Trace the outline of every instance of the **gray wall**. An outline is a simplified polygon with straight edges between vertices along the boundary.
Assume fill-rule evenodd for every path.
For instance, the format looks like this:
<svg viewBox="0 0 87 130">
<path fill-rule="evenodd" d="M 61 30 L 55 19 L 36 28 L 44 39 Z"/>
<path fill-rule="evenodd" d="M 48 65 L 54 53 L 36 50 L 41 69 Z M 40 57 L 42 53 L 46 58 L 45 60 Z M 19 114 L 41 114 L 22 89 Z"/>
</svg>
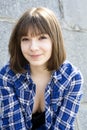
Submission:
<svg viewBox="0 0 87 130">
<path fill-rule="evenodd" d="M 86 130 L 87 128 L 87 86 L 86 81 L 87 83 L 87 77 L 86 79 L 87 73 L 87 50 L 86 52 L 87 44 L 87 0 L 81 0 L 83 1 L 77 0 L 0 0 L 0 68 L 7 62 L 9 58 L 8 51 L 8 43 L 11 32 L 15 22 L 21 15 L 25 10 L 31 7 L 45 6 L 53 10 L 57 16 L 61 24 L 64 38 L 66 50 L 67 52 L 67 59 L 69 60 L 80 69 L 83 75 L 84 79 L 84 83 L 83 90 L 84 94 L 76 121 L 76 130 Z"/>
</svg>

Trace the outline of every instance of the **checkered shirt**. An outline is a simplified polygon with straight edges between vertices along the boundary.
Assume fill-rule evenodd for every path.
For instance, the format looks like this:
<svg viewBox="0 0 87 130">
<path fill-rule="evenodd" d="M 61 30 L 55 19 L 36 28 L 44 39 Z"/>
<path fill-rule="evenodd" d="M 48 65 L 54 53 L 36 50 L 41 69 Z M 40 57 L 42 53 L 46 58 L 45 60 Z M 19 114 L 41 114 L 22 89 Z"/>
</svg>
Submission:
<svg viewBox="0 0 87 130">
<path fill-rule="evenodd" d="M 69 62 L 65 61 L 60 67 L 60 68 L 52 73 L 50 81 L 47 86 L 45 90 L 45 124 L 46 130 L 73 130 L 74 122 L 77 113 L 79 108 L 80 102 L 82 95 L 82 90 L 83 80 L 81 72 Z M 15 74 L 11 69 L 9 63 L 6 66 L 1 69 L 0 74 L 0 130 L 31 130 L 32 126 L 32 121 L 31 123 L 32 117 L 32 111 L 33 109 L 34 99 L 36 91 L 36 87 L 31 78 L 30 74 L 30 70 L 28 66 L 26 67 L 27 71 L 26 73 L 20 74 Z"/>
</svg>

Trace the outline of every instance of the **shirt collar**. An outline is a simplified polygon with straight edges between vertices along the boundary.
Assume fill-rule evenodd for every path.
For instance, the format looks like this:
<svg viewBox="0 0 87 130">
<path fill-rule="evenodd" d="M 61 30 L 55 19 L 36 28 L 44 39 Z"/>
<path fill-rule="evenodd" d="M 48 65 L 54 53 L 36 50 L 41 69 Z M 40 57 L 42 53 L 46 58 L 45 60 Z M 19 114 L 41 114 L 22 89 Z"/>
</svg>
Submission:
<svg viewBox="0 0 87 130">
<path fill-rule="evenodd" d="M 64 73 L 66 68 L 62 66 L 64 65 L 62 64 L 59 68 L 58 70 L 54 70 L 52 73 L 51 78 L 52 79 L 56 82 L 55 83 L 62 78 L 63 73 Z M 16 74 L 16 79 L 23 79 L 21 80 L 26 79 L 31 83 L 32 82 L 33 82 L 31 78 L 30 70 L 30 66 L 28 65 L 26 65 L 25 68 L 27 71 L 25 73 L 21 74 L 20 73 Z"/>
<path fill-rule="evenodd" d="M 30 69 L 29 65 L 27 65 L 25 66 L 26 72 L 22 73 L 18 73 L 14 76 L 13 77 L 13 81 L 15 81 L 15 82 L 19 79 L 21 81 L 26 80 L 27 79 L 31 84 L 32 81 L 30 73 Z"/>
<path fill-rule="evenodd" d="M 51 74 L 52 79 L 56 82 L 62 78 L 62 74 L 61 73 L 60 68 L 57 70 L 53 71 L 52 76 Z"/>
<path fill-rule="evenodd" d="M 64 65 L 66 61 L 62 64 L 61 65 L 58 70 L 53 71 L 52 76 L 51 75 L 52 79 L 56 82 L 55 83 L 59 80 L 61 80 L 63 75 L 64 75 L 65 71 L 67 68 L 68 67 Z"/>
</svg>

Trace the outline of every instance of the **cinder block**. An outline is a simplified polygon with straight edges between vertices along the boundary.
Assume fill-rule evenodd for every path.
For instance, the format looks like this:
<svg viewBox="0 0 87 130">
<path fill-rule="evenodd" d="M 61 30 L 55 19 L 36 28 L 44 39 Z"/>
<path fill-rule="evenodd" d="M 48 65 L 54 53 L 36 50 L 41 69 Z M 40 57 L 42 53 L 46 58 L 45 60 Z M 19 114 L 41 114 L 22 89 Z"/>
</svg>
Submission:
<svg viewBox="0 0 87 130">
<path fill-rule="evenodd" d="M 78 124 L 79 130 L 87 130 L 87 104 L 81 104 L 81 107 L 80 107 L 77 120 L 79 125 Z"/>
<path fill-rule="evenodd" d="M 63 1 L 63 5 L 64 11 L 65 21 L 70 25 L 74 27 L 76 26 L 74 25 L 79 26 L 82 28 L 87 30 L 87 15 L 86 17 L 87 11 L 87 0 L 80 1 L 78 0 L 66 0 L 68 1 L 64 0 Z"/>
<path fill-rule="evenodd" d="M 8 51 L 8 45 L 9 39 L 11 32 L 12 28 L 12 24 L 11 24 L 7 22 L 2 22 L 1 20 L 0 25 L 0 68 L 5 64 L 7 63 L 9 58 Z"/>
<path fill-rule="evenodd" d="M 59 11 L 58 0 L 52 0 L 54 1 L 48 0 L 19 0 L 21 1 L 10 0 L 6 1 L 8 0 L 1 0 L 0 3 L 0 14 L 1 16 L 15 18 L 15 19 L 19 18 L 20 15 L 26 10 L 32 7 L 36 7 L 40 6 L 47 7 L 53 10 L 55 11 L 53 12 L 57 13 L 55 14 L 59 16 L 60 11 L 59 13 Z"/>
</svg>

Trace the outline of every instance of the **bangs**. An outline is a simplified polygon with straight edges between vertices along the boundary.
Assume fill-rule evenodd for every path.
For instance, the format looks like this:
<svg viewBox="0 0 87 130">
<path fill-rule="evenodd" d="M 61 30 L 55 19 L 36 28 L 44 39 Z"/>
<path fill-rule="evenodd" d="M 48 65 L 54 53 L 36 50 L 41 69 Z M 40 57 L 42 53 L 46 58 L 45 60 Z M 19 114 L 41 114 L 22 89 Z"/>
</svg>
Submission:
<svg viewBox="0 0 87 130">
<path fill-rule="evenodd" d="M 23 20 L 23 24 L 22 22 L 19 30 L 20 38 L 23 36 L 27 36 L 27 35 L 31 37 L 34 37 L 41 34 L 48 34 L 47 30 L 45 29 L 47 29 L 46 26 L 47 23 L 46 23 L 41 19 L 38 17 L 38 18 L 34 16 L 30 17 L 32 18 L 27 18 L 24 22 Z"/>
</svg>

